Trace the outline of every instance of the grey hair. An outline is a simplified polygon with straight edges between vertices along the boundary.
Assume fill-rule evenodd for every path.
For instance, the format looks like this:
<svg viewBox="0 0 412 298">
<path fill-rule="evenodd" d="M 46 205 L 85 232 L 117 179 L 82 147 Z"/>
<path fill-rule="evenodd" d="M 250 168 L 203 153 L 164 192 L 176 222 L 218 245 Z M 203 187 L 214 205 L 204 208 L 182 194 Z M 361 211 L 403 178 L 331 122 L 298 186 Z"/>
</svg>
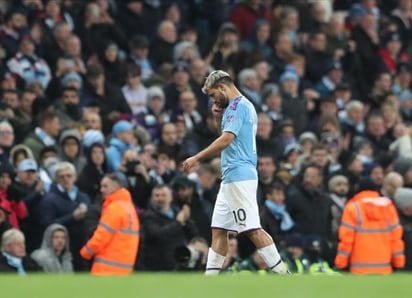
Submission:
<svg viewBox="0 0 412 298">
<path fill-rule="evenodd" d="M 174 46 L 173 53 L 173 57 L 174 61 L 178 61 L 182 56 L 185 50 L 188 48 L 192 49 L 192 50 L 194 54 L 194 59 L 199 58 L 200 56 L 200 54 L 198 50 L 196 45 L 192 42 L 188 41 L 181 41 Z"/>
<path fill-rule="evenodd" d="M 346 106 L 346 111 L 349 112 L 354 108 L 356 108 L 363 109 L 364 105 L 361 101 L 357 100 L 353 100 L 349 102 Z"/>
<path fill-rule="evenodd" d="M 4 232 L 1 239 L 1 251 L 4 252 L 5 252 L 6 246 L 7 246 L 12 243 L 15 239 L 20 239 L 24 241 L 25 240 L 25 236 L 24 235 L 20 230 L 13 228 Z"/>
<path fill-rule="evenodd" d="M 14 134 L 14 129 L 12 125 L 8 122 L 7 121 L 4 121 L 0 122 L 0 128 L 6 128 L 10 129 Z"/>
<path fill-rule="evenodd" d="M 69 170 L 70 171 L 75 175 L 76 175 L 76 170 L 73 164 L 69 162 L 63 161 L 61 162 L 59 162 L 55 167 L 55 171 L 54 169 L 55 174 L 56 174 L 61 171 Z"/>
<path fill-rule="evenodd" d="M 242 70 L 241 70 L 239 74 L 238 75 L 238 81 L 240 86 L 245 86 L 245 84 L 249 78 L 257 77 L 257 74 L 255 70 L 250 68 L 246 68 Z"/>
<path fill-rule="evenodd" d="M 227 72 L 220 70 L 215 70 L 210 73 L 206 79 L 206 80 L 202 88 L 202 92 L 205 94 L 207 94 L 208 90 L 213 88 L 216 87 L 217 83 L 225 81 L 223 80 L 226 79 L 228 84 L 230 80 L 231 84 L 233 82 L 230 76 Z"/>
</svg>

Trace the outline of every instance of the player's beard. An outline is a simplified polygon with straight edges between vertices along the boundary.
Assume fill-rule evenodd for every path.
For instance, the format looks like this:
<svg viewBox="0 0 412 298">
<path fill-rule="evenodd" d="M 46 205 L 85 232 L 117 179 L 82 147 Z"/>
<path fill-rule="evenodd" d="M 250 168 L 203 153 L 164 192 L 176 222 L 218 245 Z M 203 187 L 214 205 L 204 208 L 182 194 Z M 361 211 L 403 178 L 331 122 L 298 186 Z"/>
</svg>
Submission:
<svg viewBox="0 0 412 298">
<path fill-rule="evenodd" d="M 224 110 L 225 109 L 226 109 L 229 104 L 229 99 L 226 94 L 221 93 L 219 99 L 219 107 Z"/>
</svg>

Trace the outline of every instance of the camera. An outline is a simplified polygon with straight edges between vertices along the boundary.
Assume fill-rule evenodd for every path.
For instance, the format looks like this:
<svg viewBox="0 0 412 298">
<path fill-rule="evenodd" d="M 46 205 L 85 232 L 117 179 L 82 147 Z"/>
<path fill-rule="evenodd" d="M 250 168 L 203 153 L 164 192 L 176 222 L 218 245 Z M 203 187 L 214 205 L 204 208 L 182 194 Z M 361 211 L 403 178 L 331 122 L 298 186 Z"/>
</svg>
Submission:
<svg viewBox="0 0 412 298">
<path fill-rule="evenodd" d="M 180 271 L 191 271 L 203 270 L 202 266 L 202 262 L 203 254 L 202 252 L 190 246 L 180 246 L 175 249 L 175 258 L 177 262 L 177 270 Z"/>
<path fill-rule="evenodd" d="M 126 168 L 126 172 L 130 174 L 135 173 L 135 167 L 140 164 L 140 161 L 138 160 L 134 161 L 128 161 L 125 166 Z"/>
</svg>

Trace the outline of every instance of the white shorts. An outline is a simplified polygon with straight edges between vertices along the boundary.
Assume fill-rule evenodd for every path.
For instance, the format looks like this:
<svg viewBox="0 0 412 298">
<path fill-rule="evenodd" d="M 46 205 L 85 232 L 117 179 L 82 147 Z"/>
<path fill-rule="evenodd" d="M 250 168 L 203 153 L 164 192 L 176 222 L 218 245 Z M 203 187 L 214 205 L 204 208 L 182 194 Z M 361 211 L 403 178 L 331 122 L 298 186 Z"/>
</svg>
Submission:
<svg viewBox="0 0 412 298">
<path fill-rule="evenodd" d="M 228 183 L 222 183 L 218 193 L 212 217 L 211 228 L 215 228 L 233 231 L 240 233 L 245 231 L 257 229 L 261 228 L 257 200 L 257 180 L 248 180 L 246 181 Z"/>
</svg>

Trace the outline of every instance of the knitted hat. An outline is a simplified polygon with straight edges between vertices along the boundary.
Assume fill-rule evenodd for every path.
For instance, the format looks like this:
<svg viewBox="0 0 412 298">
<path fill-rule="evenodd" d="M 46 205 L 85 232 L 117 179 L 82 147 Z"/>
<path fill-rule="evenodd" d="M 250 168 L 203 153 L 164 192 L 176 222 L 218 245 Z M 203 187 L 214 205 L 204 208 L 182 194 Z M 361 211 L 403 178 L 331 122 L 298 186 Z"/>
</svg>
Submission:
<svg viewBox="0 0 412 298">
<path fill-rule="evenodd" d="M 331 177 L 328 182 L 328 187 L 329 191 L 333 191 L 338 184 L 340 183 L 344 183 L 348 185 L 349 183 L 348 178 L 346 176 L 342 175 L 336 175 L 332 177 Z"/>
<path fill-rule="evenodd" d="M 406 208 L 411 205 L 412 205 L 412 189 L 404 187 L 402 187 L 397 189 L 394 196 L 394 200 L 395 204 L 398 208 L 398 209 L 402 210 Z"/>
</svg>

